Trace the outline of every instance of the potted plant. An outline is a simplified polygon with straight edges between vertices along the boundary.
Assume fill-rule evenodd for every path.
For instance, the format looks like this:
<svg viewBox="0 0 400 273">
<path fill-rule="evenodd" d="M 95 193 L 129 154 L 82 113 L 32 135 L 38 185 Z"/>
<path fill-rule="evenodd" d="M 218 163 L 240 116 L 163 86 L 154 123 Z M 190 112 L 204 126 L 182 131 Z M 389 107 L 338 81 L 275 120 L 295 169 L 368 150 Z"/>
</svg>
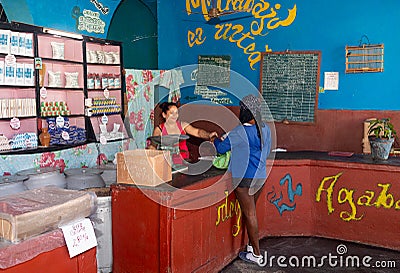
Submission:
<svg viewBox="0 0 400 273">
<path fill-rule="evenodd" d="M 368 134 L 368 138 L 370 143 L 371 149 L 371 155 L 374 160 L 387 160 L 395 138 L 396 136 L 396 132 L 392 123 L 391 123 L 389 118 L 382 119 L 374 119 L 369 121 Z"/>
</svg>

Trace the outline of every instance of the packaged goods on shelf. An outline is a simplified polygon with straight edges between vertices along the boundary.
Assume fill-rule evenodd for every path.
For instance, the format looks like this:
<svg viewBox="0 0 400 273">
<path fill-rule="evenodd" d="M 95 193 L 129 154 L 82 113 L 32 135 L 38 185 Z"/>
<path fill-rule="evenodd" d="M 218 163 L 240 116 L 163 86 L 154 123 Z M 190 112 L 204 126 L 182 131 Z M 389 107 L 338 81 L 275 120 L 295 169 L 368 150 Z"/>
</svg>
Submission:
<svg viewBox="0 0 400 273">
<path fill-rule="evenodd" d="M 15 55 L 15 54 L 19 54 L 19 32 L 16 32 L 12 31 L 10 35 L 10 54 Z"/>
<path fill-rule="evenodd" d="M 21 33 L 19 33 L 18 42 L 18 54 L 21 55 L 25 55 L 26 53 L 26 35 L 27 34 L 19 32 Z"/>
<path fill-rule="evenodd" d="M 10 143 L 9 139 L 5 136 L 4 135 L 0 135 L 0 151 L 6 151 L 11 149 Z"/>
<path fill-rule="evenodd" d="M 93 50 L 87 50 L 87 54 L 86 55 L 88 64 L 89 63 L 108 64 L 120 64 L 120 55 L 118 51 L 113 51 Z"/>
<path fill-rule="evenodd" d="M 33 34 L 31 33 L 26 33 L 25 38 L 25 55 L 28 56 L 32 56 L 34 55 L 33 48 Z"/>
<path fill-rule="evenodd" d="M 9 98 L 11 99 L 0 99 L 0 118 L 22 117 L 29 116 L 35 116 L 36 114 L 36 100 L 33 98 L 29 98 L 15 99 Z"/>
<path fill-rule="evenodd" d="M 5 67 L 4 72 L 5 70 L 4 83 L 7 85 L 15 85 L 16 79 L 16 63 L 12 64 L 7 64 L 9 63 L 5 62 Z"/>
<path fill-rule="evenodd" d="M 66 102 L 62 101 L 52 101 L 48 102 L 41 102 L 40 111 L 41 109 L 41 116 L 44 117 L 49 117 L 63 115 L 61 116 L 66 116 L 70 115 L 70 111 Z"/>
<path fill-rule="evenodd" d="M 62 87 L 62 85 L 61 72 L 59 71 L 55 72 L 51 71 L 48 71 L 48 86 L 51 87 Z"/>
<path fill-rule="evenodd" d="M 64 43 L 56 42 L 51 42 L 52 52 L 52 57 L 55 59 L 63 59 L 65 58 L 64 51 Z"/>
<path fill-rule="evenodd" d="M 8 54 L 10 49 L 10 39 L 11 31 L 7 30 L 0 30 L 0 53 Z"/>
<path fill-rule="evenodd" d="M 96 51 L 97 59 L 97 63 L 104 64 L 105 64 L 105 55 L 104 51 L 98 50 Z"/>
<path fill-rule="evenodd" d="M 75 126 L 70 126 L 69 118 L 64 117 L 64 125 L 61 127 L 56 124 L 56 118 L 47 118 L 48 127 L 48 131 L 50 135 L 50 145 L 70 145 L 82 143 L 86 142 L 86 130 L 82 128 Z"/>
<path fill-rule="evenodd" d="M 88 73 L 87 80 L 87 88 L 90 89 L 94 89 L 95 87 L 95 74 L 93 73 Z"/>
<path fill-rule="evenodd" d="M 24 64 L 22 63 L 17 62 L 16 65 L 16 77 L 15 84 L 18 85 L 25 85 L 24 72 Z"/>
<path fill-rule="evenodd" d="M 25 63 L 24 66 L 24 85 L 29 86 L 33 86 L 34 84 L 34 65 L 31 63 Z M 1 67 L 1 63 L 0 65 Z"/>
<path fill-rule="evenodd" d="M 15 135 L 10 141 L 11 150 L 12 149 L 26 149 L 37 148 L 38 144 L 37 134 L 33 132 L 28 133 L 27 131 L 27 133 L 23 133 Z"/>
<path fill-rule="evenodd" d="M 101 124 L 99 125 L 100 129 L 100 132 L 99 137 L 105 137 L 106 140 L 114 140 L 123 139 L 124 137 L 124 133 L 119 131 L 121 125 L 117 123 L 114 123 L 113 126 L 113 130 L 110 132 L 107 131 L 107 128 L 105 124 Z"/>
<path fill-rule="evenodd" d="M 77 72 L 64 72 L 65 76 L 65 88 L 79 88 L 79 80 L 78 82 L 79 77 L 79 73 Z"/>
</svg>

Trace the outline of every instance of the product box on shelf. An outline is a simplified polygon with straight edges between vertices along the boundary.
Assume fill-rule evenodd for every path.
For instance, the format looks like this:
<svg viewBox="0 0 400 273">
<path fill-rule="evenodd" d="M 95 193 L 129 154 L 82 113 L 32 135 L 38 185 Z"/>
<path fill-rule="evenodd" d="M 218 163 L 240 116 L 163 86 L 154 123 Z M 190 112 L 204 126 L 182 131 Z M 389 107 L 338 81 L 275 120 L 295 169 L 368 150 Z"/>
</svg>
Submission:
<svg viewBox="0 0 400 273">
<path fill-rule="evenodd" d="M 129 150 L 117 153 L 117 183 L 132 184 L 150 186 L 155 186 L 172 180 L 172 173 L 170 159 L 170 152 L 166 151 L 142 149 L 137 149 L 135 150 Z"/>
<path fill-rule="evenodd" d="M 11 31 L 9 30 L 5 30 L 1 29 L 0 32 L 0 53 L 6 54 L 9 53 L 10 45 L 10 37 Z"/>
<path fill-rule="evenodd" d="M 19 32 L 11 31 L 10 38 L 10 54 L 14 55 L 18 55 L 19 53 Z"/>
<path fill-rule="evenodd" d="M 0 198 L 0 237 L 7 241 L 13 242 L 17 242 L 42 233 L 56 229 L 61 226 L 89 216 L 96 211 L 96 195 L 91 192 L 61 189 L 56 187 L 44 187 L 42 188 L 34 189 L 11 195 Z"/>
</svg>

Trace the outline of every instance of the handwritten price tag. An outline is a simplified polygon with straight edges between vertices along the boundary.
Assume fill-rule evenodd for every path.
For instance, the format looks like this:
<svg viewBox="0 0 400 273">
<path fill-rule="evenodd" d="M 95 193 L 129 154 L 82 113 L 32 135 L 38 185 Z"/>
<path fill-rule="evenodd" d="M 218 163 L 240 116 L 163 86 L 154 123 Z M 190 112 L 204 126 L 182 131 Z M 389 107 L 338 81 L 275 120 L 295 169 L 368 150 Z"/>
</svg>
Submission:
<svg viewBox="0 0 400 273">
<path fill-rule="evenodd" d="M 66 225 L 61 227 L 67 246 L 70 258 L 71 258 L 92 248 L 97 246 L 97 242 L 93 227 L 90 220 L 86 218 L 72 224 Z"/>
</svg>

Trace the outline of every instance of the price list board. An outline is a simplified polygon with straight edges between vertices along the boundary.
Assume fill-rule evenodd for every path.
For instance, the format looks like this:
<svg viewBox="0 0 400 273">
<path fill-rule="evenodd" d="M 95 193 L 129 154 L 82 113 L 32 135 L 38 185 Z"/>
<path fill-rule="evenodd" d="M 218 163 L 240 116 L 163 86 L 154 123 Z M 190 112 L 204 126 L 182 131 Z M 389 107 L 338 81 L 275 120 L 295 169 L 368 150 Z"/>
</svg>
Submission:
<svg viewBox="0 0 400 273">
<path fill-rule="evenodd" d="M 315 114 L 317 106 L 320 72 L 320 61 L 321 55 L 320 51 L 288 51 L 286 52 L 266 52 L 262 53 L 260 73 L 260 91 L 270 111 L 270 116 L 265 118 L 275 121 L 315 123 Z"/>
<path fill-rule="evenodd" d="M 231 57 L 227 55 L 217 56 L 212 56 L 198 55 L 198 64 L 197 85 L 203 86 L 230 87 L 230 71 Z"/>
</svg>

